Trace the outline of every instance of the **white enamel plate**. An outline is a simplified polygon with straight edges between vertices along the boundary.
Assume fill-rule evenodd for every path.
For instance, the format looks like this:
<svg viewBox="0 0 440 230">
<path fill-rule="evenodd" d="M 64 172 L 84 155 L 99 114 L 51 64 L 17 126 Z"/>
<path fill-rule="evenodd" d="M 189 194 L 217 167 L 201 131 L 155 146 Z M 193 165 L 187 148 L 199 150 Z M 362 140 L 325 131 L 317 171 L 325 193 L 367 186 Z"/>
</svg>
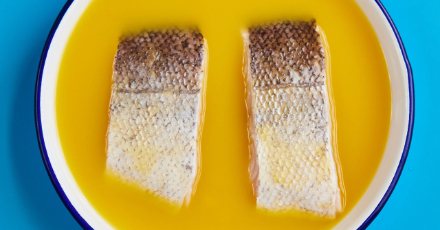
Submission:
<svg viewBox="0 0 440 230">
<path fill-rule="evenodd" d="M 392 94 L 392 112 L 390 132 L 385 152 L 377 173 L 368 189 L 352 211 L 334 229 L 365 229 L 379 213 L 389 198 L 399 178 L 406 160 L 411 139 L 414 120 L 414 99 L 412 71 L 403 44 L 396 28 L 387 12 L 379 0 L 357 0 L 359 5 L 368 18 L 378 36 L 382 48 L 384 53 L 389 72 Z M 69 0 L 61 11 L 54 24 L 47 39 L 41 58 L 37 78 L 35 97 L 35 118 L 40 148 L 45 165 L 52 182 L 60 197 L 73 216 L 84 229 L 112 229 L 111 225 L 98 214 L 81 192 L 68 168 L 61 146 L 57 130 L 55 107 L 55 96 L 58 73 L 63 51 L 68 41 L 69 37 L 80 17 L 92 0 Z"/>
</svg>

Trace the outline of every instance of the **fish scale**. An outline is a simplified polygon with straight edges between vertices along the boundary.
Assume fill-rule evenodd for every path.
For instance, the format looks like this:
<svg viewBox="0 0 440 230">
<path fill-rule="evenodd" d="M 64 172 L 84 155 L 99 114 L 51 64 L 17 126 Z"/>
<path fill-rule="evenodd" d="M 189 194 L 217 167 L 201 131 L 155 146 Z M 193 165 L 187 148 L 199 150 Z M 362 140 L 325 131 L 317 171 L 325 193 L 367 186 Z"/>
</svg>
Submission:
<svg viewBox="0 0 440 230">
<path fill-rule="evenodd" d="M 250 173 L 259 208 L 275 211 L 294 209 L 313 213 L 324 216 L 334 217 L 340 208 L 340 190 L 338 186 L 338 177 L 331 144 L 331 126 L 329 101 L 325 81 L 325 60 L 324 51 L 315 21 L 308 22 L 283 22 L 250 28 L 248 33 L 244 34 L 246 49 L 247 99 L 251 145 L 251 158 Z"/>
<path fill-rule="evenodd" d="M 119 44 L 113 67 L 113 82 L 109 114 L 109 123 L 107 135 L 107 170 L 126 181 L 133 182 L 142 188 L 179 206 L 185 202 L 189 202 L 193 189 L 197 182 L 200 149 L 198 144 L 203 120 L 202 91 L 204 82 L 205 54 L 206 41 L 198 31 L 169 30 L 149 31 L 123 39 Z"/>
</svg>

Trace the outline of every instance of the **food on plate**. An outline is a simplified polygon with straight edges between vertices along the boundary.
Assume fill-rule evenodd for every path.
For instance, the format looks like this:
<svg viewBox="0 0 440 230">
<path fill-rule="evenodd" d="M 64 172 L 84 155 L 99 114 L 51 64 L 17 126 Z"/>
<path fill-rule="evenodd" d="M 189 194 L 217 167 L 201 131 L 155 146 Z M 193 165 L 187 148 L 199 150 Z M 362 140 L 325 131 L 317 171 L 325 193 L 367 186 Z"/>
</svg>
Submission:
<svg viewBox="0 0 440 230">
<path fill-rule="evenodd" d="M 189 201 L 197 183 L 199 171 L 200 142 L 204 113 L 203 98 L 206 75 L 207 50 L 206 41 L 200 32 L 193 30 L 167 29 L 168 30 L 149 31 L 122 39 L 119 43 L 113 66 L 113 81 L 109 113 L 109 122 L 107 134 L 107 170 L 111 172 L 124 180 L 135 183 L 143 189 L 179 206 Z"/>
<path fill-rule="evenodd" d="M 341 209 L 340 189 L 338 183 L 338 176 L 332 143 L 332 123 L 330 113 L 329 97 L 326 84 L 325 59 L 325 52 L 316 21 L 283 22 L 249 28 L 248 32 L 243 34 L 245 41 L 245 73 L 247 80 L 247 103 L 249 119 L 249 133 L 251 141 L 251 157 L 250 172 L 258 208 L 276 211 L 293 209 L 310 212 L 323 216 L 334 217 L 337 211 Z"/>
</svg>

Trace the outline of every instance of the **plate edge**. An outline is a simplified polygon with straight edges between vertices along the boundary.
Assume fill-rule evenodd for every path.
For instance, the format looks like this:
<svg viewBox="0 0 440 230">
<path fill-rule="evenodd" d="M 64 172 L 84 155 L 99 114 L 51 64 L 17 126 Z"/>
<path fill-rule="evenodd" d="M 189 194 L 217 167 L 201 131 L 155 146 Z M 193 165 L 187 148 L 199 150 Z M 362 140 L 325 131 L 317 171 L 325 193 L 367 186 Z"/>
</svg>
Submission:
<svg viewBox="0 0 440 230">
<path fill-rule="evenodd" d="M 361 230 L 365 230 L 369 226 L 382 210 L 389 199 L 395 188 L 402 173 L 409 151 L 412 138 L 414 124 L 415 106 L 415 98 L 414 89 L 413 74 L 411 65 L 404 45 L 400 35 L 391 17 L 386 9 L 380 0 L 374 0 L 377 5 L 384 15 L 388 22 L 388 23 L 392 30 L 399 45 L 400 50 L 407 69 L 408 80 L 409 102 L 409 109 L 408 126 L 406 138 L 405 143 L 399 164 L 391 182 L 387 190 L 382 198 L 379 203 L 373 211 L 361 225 L 358 229 Z"/>
<path fill-rule="evenodd" d="M 48 175 L 56 191 L 63 203 L 75 219 L 83 229 L 93 229 L 77 211 L 64 192 L 52 168 L 50 161 L 48 157 L 42 132 L 40 109 L 40 92 L 43 73 L 45 63 L 49 48 L 55 33 L 56 32 L 61 21 L 74 0 L 68 0 L 58 15 L 52 27 L 46 40 L 40 60 L 37 75 L 35 90 L 34 106 L 35 118 L 35 123 L 38 141 L 41 154 Z M 409 151 L 413 132 L 415 109 L 415 101 L 413 75 L 412 69 L 403 42 L 395 25 L 388 12 L 380 0 L 374 0 L 388 21 L 389 25 L 392 29 L 398 43 L 407 69 L 408 79 L 409 101 L 409 117 L 407 134 L 403 151 L 397 170 L 386 192 L 379 203 L 374 210 L 362 224 L 358 229 L 366 229 L 378 215 L 381 211 L 390 197 L 396 186 L 403 170 Z"/>
<path fill-rule="evenodd" d="M 72 4 L 74 0 L 68 0 L 63 7 L 55 20 L 46 40 L 40 59 L 37 74 L 35 89 L 34 104 L 35 122 L 37 137 L 38 142 L 40 151 L 46 171 L 58 195 L 65 206 L 70 213 L 78 223 L 83 229 L 91 230 L 93 229 L 85 220 L 79 213 L 72 204 L 64 192 L 54 172 L 47 154 L 44 138 L 42 133 L 42 129 L 40 109 L 40 93 L 43 74 L 45 63 L 49 49 L 51 43 L 61 21 L 69 8 Z"/>
</svg>

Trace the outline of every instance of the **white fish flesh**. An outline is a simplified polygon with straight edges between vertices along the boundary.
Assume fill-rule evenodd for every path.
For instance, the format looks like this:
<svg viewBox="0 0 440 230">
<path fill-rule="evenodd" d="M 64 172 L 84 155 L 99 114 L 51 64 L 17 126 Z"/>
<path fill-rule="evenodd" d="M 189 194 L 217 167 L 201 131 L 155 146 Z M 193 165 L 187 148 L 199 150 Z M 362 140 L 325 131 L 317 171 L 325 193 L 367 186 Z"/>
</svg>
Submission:
<svg viewBox="0 0 440 230">
<path fill-rule="evenodd" d="M 171 30 L 151 31 L 123 39 L 119 44 L 113 67 L 113 82 L 110 104 L 107 138 L 107 170 L 126 181 L 137 184 L 143 189 L 179 206 L 189 202 L 192 193 L 197 183 L 199 164 L 200 150 L 199 146 L 204 113 L 203 104 L 203 89 L 206 77 L 205 70 L 207 57 L 206 52 L 206 41 L 198 31 L 185 31 L 175 29 Z"/>
<path fill-rule="evenodd" d="M 341 208 L 340 190 L 338 186 L 338 176 L 333 155 L 330 109 L 326 83 L 325 64 L 325 56 L 321 38 L 314 21 L 308 22 L 284 22 L 250 28 L 248 32 L 244 33 L 245 45 L 245 73 L 247 77 L 247 103 L 249 118 L 249 131 L 251 143 L 251 159 L 250 172 L 258 207 L 273 211 L 288 210 L 292 209 L 314 213 L 323 216 L 334 217 Z"/>
</svg>

